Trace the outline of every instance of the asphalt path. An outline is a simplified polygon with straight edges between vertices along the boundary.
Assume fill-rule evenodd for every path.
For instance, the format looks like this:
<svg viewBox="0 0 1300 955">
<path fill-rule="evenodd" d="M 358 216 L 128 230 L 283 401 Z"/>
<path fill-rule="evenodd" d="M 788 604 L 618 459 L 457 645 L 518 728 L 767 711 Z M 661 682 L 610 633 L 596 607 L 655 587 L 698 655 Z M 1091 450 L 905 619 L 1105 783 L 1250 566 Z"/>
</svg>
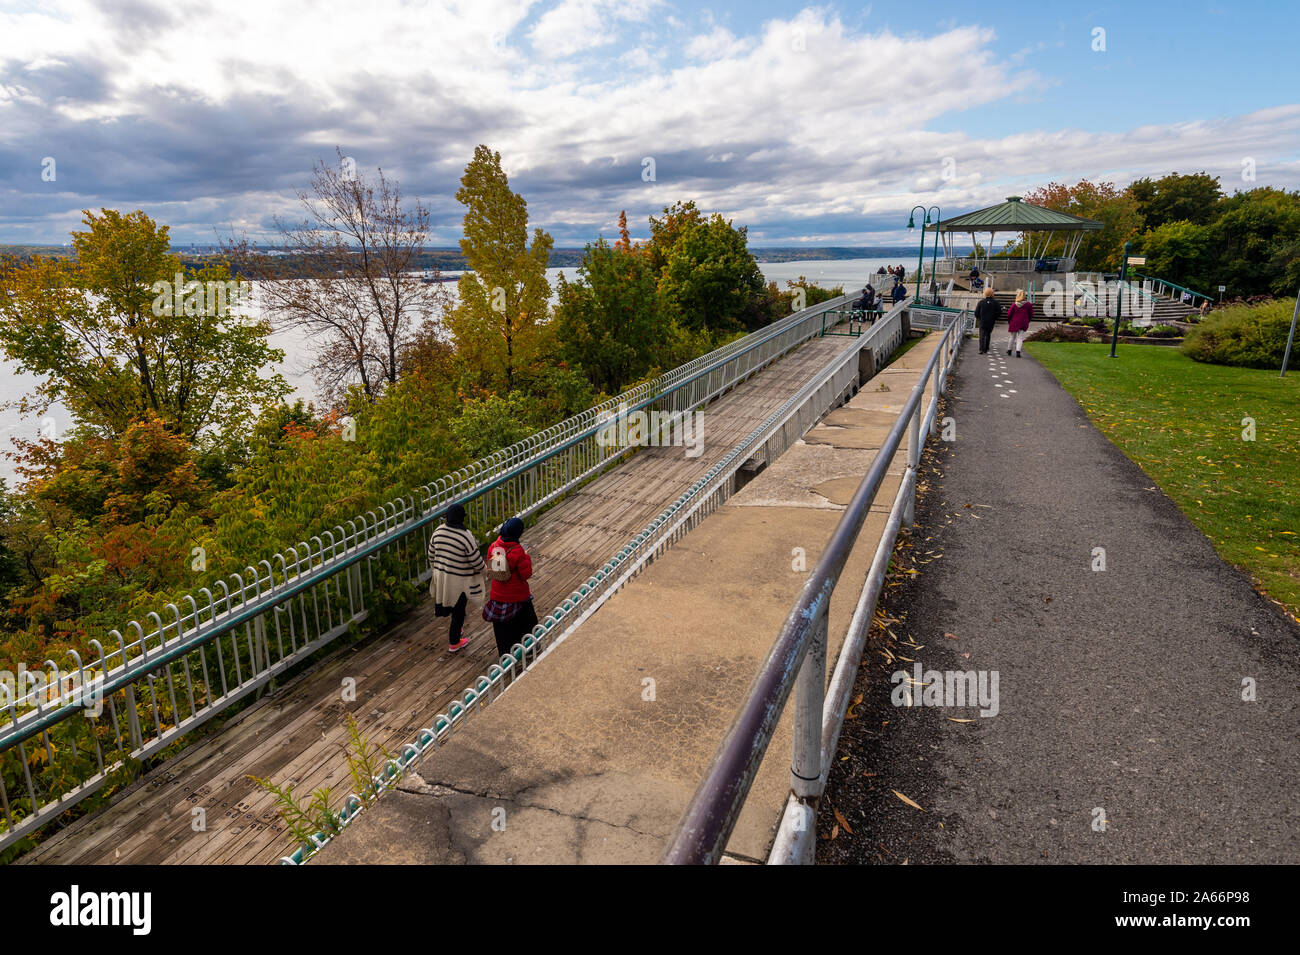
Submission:
<svg viewBox="0 0 1300 955">
<path fill-rule="evenodd" d="M 976 341 L 966 341 L 945 412 L 955 427 L 955 441 L 939 443 L 928 459 L 929 490 L 918 510 L 918 575 L 889 600 L 901 643 L 892 647 L 929 670 L 980 673 L 998 676 L 996 715 L 980 716 L 981 708 L 925 705 L 925 688 L 890 681 L 900 669 L 914 679 L 913 662 L 887 663 L 872 649 L 857 681 L 862 700 L 846 727 L 819 820 L 819 857 L 827 862 L 932 863 L 1299 863 L 1300 854 L 1300 631 L 1230 566 L 1145 473 L 1096 430 L 1080 407 L 1032 357 L 1006 356 L 1004 329 L 997 330 L 991 355 L 978 355 Z"/>
</svg>

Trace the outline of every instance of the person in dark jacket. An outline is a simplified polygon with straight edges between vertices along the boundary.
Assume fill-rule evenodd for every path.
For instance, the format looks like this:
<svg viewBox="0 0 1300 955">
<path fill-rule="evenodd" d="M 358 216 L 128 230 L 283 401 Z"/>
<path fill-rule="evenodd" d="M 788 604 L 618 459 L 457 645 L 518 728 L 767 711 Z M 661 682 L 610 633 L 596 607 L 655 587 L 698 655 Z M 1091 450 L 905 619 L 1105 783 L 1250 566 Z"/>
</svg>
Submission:
<svg viewBox="0 0 1300 955">
<path fill-rule="evenodd" d="M 994 295 L 994 290 L 988 286 L 983 293 L 983 297 L 975 309 L 975 318 L 979 327 L 979 354 L 986 354 L 990 349 L 991 334 L 997 321 L 1002 317 L 1002 310 Z"/>
<path fill-rule="evenodd" d="M 519 542 L 524 528 L 523 520 L 512 516 L 503 526 L 498 539 L 489 547 L 487 564 L 489 575 L 492 579 L 489 598 L 482 612 L 483 619 L 492 623 L 499 654 L 504 656 L 538 624 L 528 581 L 533 571 L 531 557 Z"/>
<path fill-rule="evenodd" d="M 894 304 L 898 304 L 906 298 L 906 286 L 901 282 L 896 282 L 892 290 L 891 297 Z"/>
</svg>

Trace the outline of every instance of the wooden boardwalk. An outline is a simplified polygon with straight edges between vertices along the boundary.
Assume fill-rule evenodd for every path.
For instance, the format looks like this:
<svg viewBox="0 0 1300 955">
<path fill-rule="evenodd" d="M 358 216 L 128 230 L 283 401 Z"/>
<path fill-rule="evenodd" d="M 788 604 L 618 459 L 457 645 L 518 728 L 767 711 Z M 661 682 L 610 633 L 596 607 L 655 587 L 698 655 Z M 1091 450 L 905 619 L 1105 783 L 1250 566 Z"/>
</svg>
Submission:
<svg viewBox="0 0 1300 955">
<path fill-rule="evenodd" d="M 269 864 L 293 850 L 271 798 L 247 777 L 265 777 L 281 784 L 291 782 L 302 797 L 320 786 L 332 787 L 336 807 L 352 788 L 344 756 L 346 741 L 345 713 L 353 713 L 365 738 L 394 752 L 411 739 L 497 659 L 490 626 L 472 614 L 465 626 L 472 645 L 455 656 L 446 653 L 446 619 L 436 619 L 427 599 L 387 630 L 342 650 L 287 683 L 114 798 L 109 806 L 56 834 L 18 861 L 41 864 Z M 703 454 L 691 459 L 678 447 L 644 449 L 548 511 L 523 538 L 534 559 L 533 592 L 539 618 L 572 592 L 659 512 L 700 477 L 835 354 L 856 342 L 843 336 L 815 339 L 710 405 L 704 412 Z M 356 680 L 356 702 L 343 703 L 342 690 L 345 678 Z M 204 809 L 206 825 L 198 832 L 194 809 Z"/>
</svg>

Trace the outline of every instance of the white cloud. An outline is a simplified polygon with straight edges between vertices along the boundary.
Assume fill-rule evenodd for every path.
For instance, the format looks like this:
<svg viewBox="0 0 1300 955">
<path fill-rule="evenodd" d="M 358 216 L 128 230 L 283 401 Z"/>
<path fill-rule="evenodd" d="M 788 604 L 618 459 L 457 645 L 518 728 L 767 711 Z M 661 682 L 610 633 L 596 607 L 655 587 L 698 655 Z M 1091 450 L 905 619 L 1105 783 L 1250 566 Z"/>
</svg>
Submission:
<svg viewBox="0 0 1300 955">
<path fill-rule="evenodd" d="M 544 55 L 562 57 L 611 43 L 615 38 L 613 32 L 606 29 L 606 9 L 613 5 L 601 0 L 565 0 L 560 5 L 546 12 L 529 33 L 533 48 Z"/>
<path fill-rule="evenodd" d="M 84 207 L 138 203 L 204 235 L 212 224 L 243 223 L 253 230 L 272 213 L 292 210 L 294 189 L 305 185 L 311 162 L 341 145 L 366 168 L 379 165 L 442 210 L 442 239 L 455 238 L 454 181 L 479 141 L 500 151 L 537 224 L 567 223 L 588 237 L 624 207 L 634 224 L 676 199 L 692 199 L 753 226 L 753 234 L 855 235 L 864 216 L 892 222 L 915 202 L 941 202 L 946 212 L 989 203 L 1050 179 L 1114 178 L 1206 169 L 1237 189 L 1242 157 L 1255 157 L 1259 184 L 1299 185 L 1300 105 L 1185 123 L 1154 123 L 1095 136 L 1068 128 L 1068 113 L 1027 107 L 1025 132 L 1003 138 L 980 132 L 979 110 L 1043 88 L 1048 79 L 995 53 L 993 31 L 976 25 L 905 35 L 850 28 L 826 10 L 809 9 L 744 30 L 707 23 L 705 34 L 681 37 L 682 62 L 663 58 L 685 26 L 666 5 L 574 0 L 544 7 L 533 0 L 457 0 L 362 7 L 354 0 L 290 0 L 226 3 L 132 0 L 130 20 L 87 0 L 51 0 L 36 12 L 0 13 L 0 156 L 36 167 L 49 150 L 61 150 L 58 190 L 40 191 L 39 175 L 0 172 L 3 229 L 66 231 Z M 934 131 L 932 121 L 960 107 L 973 117 L 967 133 Z M 97 168 L 76 179 L 70 159 L 90 151 Z M 657 182 L 641 180 L 643 157 L 655 157 Z M 580 53 L 610 50 L 596 69 Z M 954 176 L 943 177 L 943 157 L 954 158 Z"/>
<path fill-rule="evenodd" d="M 728 29 L 718 26 L 708 33 L 694 37 L 686 47 L 686 56 L 698 60 L 712 60 L 739 55 L 751 47 L 748 41 L 737 39 Z"/>
<path fill-rule="evenodd" d="M 562 58 L 614 43 L 620 37 L 621 23 L 628 21 L 642 21 L 660 4 L 658 0 L 643 2 L 636 0 L 563 0 L 558 5 L 546 11 L 528 33 L 533 50 L 547 58 Z"/>
</svg>

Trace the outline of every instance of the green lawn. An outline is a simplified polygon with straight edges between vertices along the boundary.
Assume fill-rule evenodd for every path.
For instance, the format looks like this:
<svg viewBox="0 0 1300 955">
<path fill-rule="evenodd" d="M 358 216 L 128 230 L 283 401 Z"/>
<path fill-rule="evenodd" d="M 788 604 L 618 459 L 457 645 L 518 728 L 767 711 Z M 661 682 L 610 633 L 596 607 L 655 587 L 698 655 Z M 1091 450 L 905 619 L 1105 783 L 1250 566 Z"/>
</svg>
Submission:
<svg viewBox="0 0 1300 955">
<path fill-rule="evenodd" d="M 1147 473 L 1213 543 L 1222 557 L 1253 575 L 1263 591 L 1286 606 L 1292 616 L 1300 615 L 1300 373 L 1280 379 L 1277 372 L 1194 363 L 1177 348 L 1121 345 L 1118 359 L 1109 359 L 1107 344 L 1028 343 L 1026 349 L 1056 376 L 1108 438 Z M 1243 419 L 1254 418 L 1256 433 L 1254 442 L 1243 440 Z"/>
</svg>

